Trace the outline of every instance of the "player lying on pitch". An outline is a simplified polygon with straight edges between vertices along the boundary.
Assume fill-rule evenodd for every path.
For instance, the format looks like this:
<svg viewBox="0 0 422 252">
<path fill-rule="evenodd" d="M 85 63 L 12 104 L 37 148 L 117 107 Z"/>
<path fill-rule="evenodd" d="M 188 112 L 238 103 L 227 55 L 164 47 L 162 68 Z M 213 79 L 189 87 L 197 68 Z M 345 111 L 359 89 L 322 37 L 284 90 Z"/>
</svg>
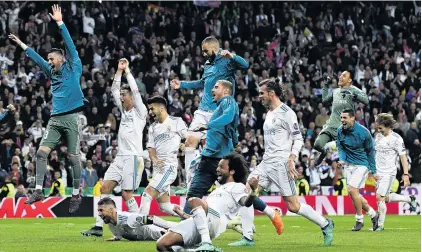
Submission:
<svg viewBox="0 0 422 252">
<path fill-rule="evenodd" d="M 159 239 L 169 228 L 177 225 L 179 223 L 164 220 L 155 216 L 144 216 L 136 213 L 117 211 L 115 202 L 111 198 L 107 197 L 101 199 L 98 203 L 98 215 L 108 226 L 114 237 L 107 240 L 108 241 L 120 241 L 122 238 L 133 241 L 154 241 Z"/>
<path fill-rule="evenodd" d="M 157 251 L 168 251 L 171 247 L 176 246 L 190 247 L 200 243 L 200 246 L 192 251 L 222 251 L 212 245 L 211 240 L 217 237 L 226 230 L 227 224 L 229 220 L 236 216 L 240 207 L 244 206 L 248 207 L 252 205 L 255 198 L 255 190 L 258 185 L 258 179 L 254 178 L 249 182 L 252 191 L 248 195 L 245 184 L 248 173 L 248 165 L 242 155 L 235 153 L 230 153 L 221 159 L 217 168 L 217 179 L 220 184 L 205 200 L 193 197 L 188 200 L 188 204 L 192 210 L 191 215 L 184 213 L 180 208 L 176 206 L 174 211 L 180 215 L 184 220 L 175 226 L 170 228 L 168 232 L 157 241 Z"/>
</svg>

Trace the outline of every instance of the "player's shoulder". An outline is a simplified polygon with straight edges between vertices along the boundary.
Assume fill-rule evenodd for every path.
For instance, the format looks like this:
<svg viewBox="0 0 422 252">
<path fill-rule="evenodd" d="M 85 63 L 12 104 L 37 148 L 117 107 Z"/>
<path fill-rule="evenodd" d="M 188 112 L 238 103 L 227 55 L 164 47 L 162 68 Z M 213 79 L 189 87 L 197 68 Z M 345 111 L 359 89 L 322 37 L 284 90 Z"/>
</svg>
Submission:
<svg viewBox="0 0 422 252">
<path fill-rule="evenodd" d="M 154 129 L 157 125 L 158 124 L 155 120 L 154 122 L 152 122 L 149 126 L 150 129 Z"/>
<path fill-rule="evenodd" d="M 277 114 L 282 115 L 296 116 L 296 114 L 289 106 L 284 103 L 281 103 L 280 106 L 279 105 L 275 111 Z"/>
<path fill-rule="evenodd" d="M 350 88 L 351 89 L 358 91 L 363 91 L 361 89 L 353 85 L 351 85 Z"/>
<path fill-rule="evenodd" d="M 401 136 L 397 133 L 393 131 L 391 133 L 391 137 L 395 139 L 396 140 L 403 140 Z"/>
</svg>

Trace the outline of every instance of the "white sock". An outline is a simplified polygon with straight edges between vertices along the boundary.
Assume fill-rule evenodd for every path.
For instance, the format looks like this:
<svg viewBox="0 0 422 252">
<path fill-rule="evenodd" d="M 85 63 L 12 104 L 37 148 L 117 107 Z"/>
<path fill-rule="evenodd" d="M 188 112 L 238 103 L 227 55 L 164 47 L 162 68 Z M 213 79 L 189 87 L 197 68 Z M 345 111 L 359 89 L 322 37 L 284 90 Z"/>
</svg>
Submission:
<svg viewBox="0 0 422 252">
<path fill-rule="evenodd" d="M 72 195 L 79 195 L 80 194 L 80 190 L 78 189 L 73 189 L 72 191 Z"/>
<path fill-rule="evenodd" d="M 180 223 L 169 221 L 167 221 L 163 219 L 156 216 L 152 216 L 153 220 L 153 224 L 162 228 L 167 229 L 168 229 Z"/>
<path fill-rule="evenodd" d="M 411 201 L 410 197 L 408 196 L 401 195 L 399 194 L 393 193 L 389 195 L 388 198 L 389 199 L 388 202 L 405 202 L 410 203 Z"/>
<path fill-rule="evenodd" d="M 383 226 L 384 224 L 385 219 L 386 215 L 387 209 L 385 201 L 379 201 L 378 203 L 378 207 L 379 217 L 378 224 L 379 226 Z"/>
<path fill-rule="evenodd" d="M 196 149 L 189 147 L 188 146 L 185 150 L 185 171 L 188 171 L 190 168 L 190 164 L 192 161 L 196 156 L 199 151 Z"/>
<path fill-rule="evenodd" d="M 204 210 L 201 205 L 192 210 L 193 219 L 195 224 L 198 231 L 201 236 L 201 242 L 211 243 L 211 240 L 208 227 L 208 223 L 206 215 Z"/>
<path fill-rule="evenodd" d="M 322 228 L 329 224 L 328 223 L 327 219 L 325 218 L 317 212 L 310 206 L 304 203 L 300 203 L 300 207 L 298 213 L 296 213 L 306 218 Z"/>
<path fill-rule="evenodd" d="M 138 206 L 136 201 L 134 197 L 132 196 L 128 201 L 127 199 L 126 204 L 128 208 L 129 213 L 130 212 L 138 212 Z"/>
<path fill-rule="evenodd" d="M 96 220 L 95 226 L 98 227 L 103 227 L 104 222 L 103 221 L 101 217 L 97 215 Z M 107 197 L 109 197 L 109 194 L 101 194 L 100 199 Z"/>
<path fill-rule="evenodd" d="M 176 217 L 179 217 L 179 215 L 173 211 L 174 207 L 174 204 L 172 204 L 169 202 L 165 202 L 163 203 L 159 203 L 160 210 L 165 213 L 169 214 Z"/>
<path fill-rule="evenodd" d="M 271 219 L 273 219 L 275 215 L 275 211 L 272 207 L 268 206 L 267 205 L 263 212 Z"/>
<path fill-rule="evenodd" d="M 250 240 L 253 240 L 253 230 L 254 214 L 254 210 L 253 206 L 249 206 L 251 207 L 241 207 L 239 211 L 241 218 L 243 234 L 244 237 Z"/>
<path fill-rule="evenodd" d="M 141 200 L 140 208 L 139 209 L 139 213 L 142 215 L 149 215 L 152 200 L 152 196 L 145 192 L 143 192 Z"/>
<path fill-rule="evenodd" d="M 38 190 L 38 189 L 42 190 L 42 188 L 43 190 L 42 185 L 36 185 L 35 189 Z"/>
<path fill-rule="evenodd" d="M 364 216 L 362 215 L 357 215 L 356 213 L 355 217 L 357 222 L 359 222 L 363 223 L 363 220 Z"/>
<path fill-rule="evenodd" d="M 372 218 L 373 218 L 377 215 L 376 214 L 375 210 L 371 207 L 369 205 L 369 210 L 367 211 L 367 215 L 371 217 Z"/>
</svg>

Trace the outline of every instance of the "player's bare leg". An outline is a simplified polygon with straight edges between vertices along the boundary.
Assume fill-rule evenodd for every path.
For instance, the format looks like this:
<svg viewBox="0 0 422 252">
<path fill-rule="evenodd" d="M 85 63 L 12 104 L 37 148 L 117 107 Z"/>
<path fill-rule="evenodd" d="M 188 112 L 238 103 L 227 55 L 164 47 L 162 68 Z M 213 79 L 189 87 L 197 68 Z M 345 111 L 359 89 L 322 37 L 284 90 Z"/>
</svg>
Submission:
<svg viewBox="0 0 422 252">
<path fill-rule="evenodd" d="M 198 148 L 200 140 L 199 135 L 197 137 L 197 132 L 194 133 L 190 132 L 188 133 L 193 135 L 188 135 L 184 145 L 185 147 L 185 151 L 184 149 L 185 155 L 185 168 L 187 180 L 189 182 L 192 178 L 193 174 L 191 174 L 190 165 L 191 163 L 195 158 L 199 152 L 197 148 Z M 183 210 L 187 213 L 189 213 L 191 209 L 189 209 L 187 204 L 186 203 Z"/>
<path fill-rule="evenodd" d="M 165 234 L 157 241 L 156 246 L 157 251 L 170 251 L 171 247 L 174 246 L 183 246 L 184 244 L 183 238 L 180 234 L 170 231 Z"/>
<path fill-rule="evenodd" d="M 351 186 L 348 186 L 348 193 L 350 196 L 353 202 L 354 208 L 355 206 L 356 216 L 356 223 L 352 230 L 353 231 L 359 231 L 364 227 L 363 222 L 362 205 L 363 203 L 362 198 L 359 192 L 359 189 L 355 188 Z"/>
<path fill-rule="evenodd" d="M 82 197 L 80 191 L 80 181 L 82 169 L 82 163 L 81 165 L 80 155 L 70 154 L 69 153 L 69 158 L 71 165 L 73 173 L 73 190 L 69 205 L 69 213 L 74 213 L 79 207 L 82 201 Z"/>
<path fill-rule="evenodd" d="M 103 235 L 103 221 L 100 216 L 96 216 L 96 224 L 91 229 L 87 230 L 81 231 L 81 234 L 85 236 L 93 236 L 102 237 Z M 109 195 L 117 185 L 116 181 L 105 180 L 103 184 L 100 189 L 101 194 L 101 198 L 106 197 L 110 196 Z"/>
<path fill-rule="evenodd" d="M 43 186 L 44 178 L 47 168 L 47 160 L 48 156 L 51 151 L 51 148 L 44 146 L 40 146 L 36 154 L 37 159 L 36 160 L 36 186 L 34 191 L 25 202 L 25 204 L 32 204 L 35 202 L 44 200 L 45 197 L 43 191 Z"/>
<path fill-rule="evenodd" d="M 325 218 L 317 212 L 310 206 L 304 203 L 299 203 L 298 197 L 295 195 L 290 196 L 284 196 L 283 198 L 289 211 L 295 213 L 304 217 L 311 221 L 320 227 L 323 233 L 324 237 L 324 245 L 331 245 L 333 239 L 333 235 L 334 223 L 331 219 Z"/>
</svg>

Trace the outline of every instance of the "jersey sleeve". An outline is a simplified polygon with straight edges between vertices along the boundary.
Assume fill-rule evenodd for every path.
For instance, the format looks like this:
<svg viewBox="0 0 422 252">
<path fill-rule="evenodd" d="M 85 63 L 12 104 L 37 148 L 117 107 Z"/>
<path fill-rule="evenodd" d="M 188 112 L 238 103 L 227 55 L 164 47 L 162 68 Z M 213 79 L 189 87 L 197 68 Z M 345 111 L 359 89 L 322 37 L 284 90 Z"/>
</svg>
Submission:
<svg viewBox="0 0 422 252">
<path fill-rule="evenodd" d="M 135 105 L 135 108 L 138 113 L 142 118 L 146 118 L 147 114 L 147 109 L 145 105 L 142 100 L 142 97 L 139 91 L 138 87 L 134 78 L 132 74 L 130 73 L 129 72 L 126 76 L 128 83 L 130 87 Z"/>
<path fill-rule="evenodd" d="M 182 120 L 184 119 L 178 118 L 177 125 L 177 133 L 181 138 L 182 139 L 186 139 L 186 135 L 188 130 L 186 123 Z"/>
<path fill-rule="evenodd" d="M 406 150 L 404 142 L 402 138 L 400 137 L 399 136 L 395 142 L 395 149 L 399 155 L 399 156 L 404 155 L 406 154 Z"/>
<path fill-rule="evenodd" d="M 240 183 L 236 183 L 236 185 L 232 188 L 231 193 L 232 197 L 234 198 L 238 204 L 242 197 L 248 196 L 246 186 L 244 184 Z"/>
<path fill-rule="evenodd" d="M 146 147 L 149 148 L 155 148 L 153 133 L 153 125 L 151 125 L 148 129 L 148 139 Z"/>
<path fill-rule="evenodd" d="M 287 114 L 287 118 L 285 119 L 288 125 L 288 129 L 293 141 L 292 150 L 291 154 L 296 155 L 294 156 L 298 157 L 303 145 L 303 137 L 300 130 L 296 115 L 291 109 Z"/>
<path fill-rule="evenodd" d="M 120 92 L 121 80 L 121 76 L 119 75 L 115 75 L 114 78 L 111 89 L 112 95 L 116 105 L 119 109 L 121 112 L 122 110 L 122 103 L 120 99 Z"/>
</svg>

